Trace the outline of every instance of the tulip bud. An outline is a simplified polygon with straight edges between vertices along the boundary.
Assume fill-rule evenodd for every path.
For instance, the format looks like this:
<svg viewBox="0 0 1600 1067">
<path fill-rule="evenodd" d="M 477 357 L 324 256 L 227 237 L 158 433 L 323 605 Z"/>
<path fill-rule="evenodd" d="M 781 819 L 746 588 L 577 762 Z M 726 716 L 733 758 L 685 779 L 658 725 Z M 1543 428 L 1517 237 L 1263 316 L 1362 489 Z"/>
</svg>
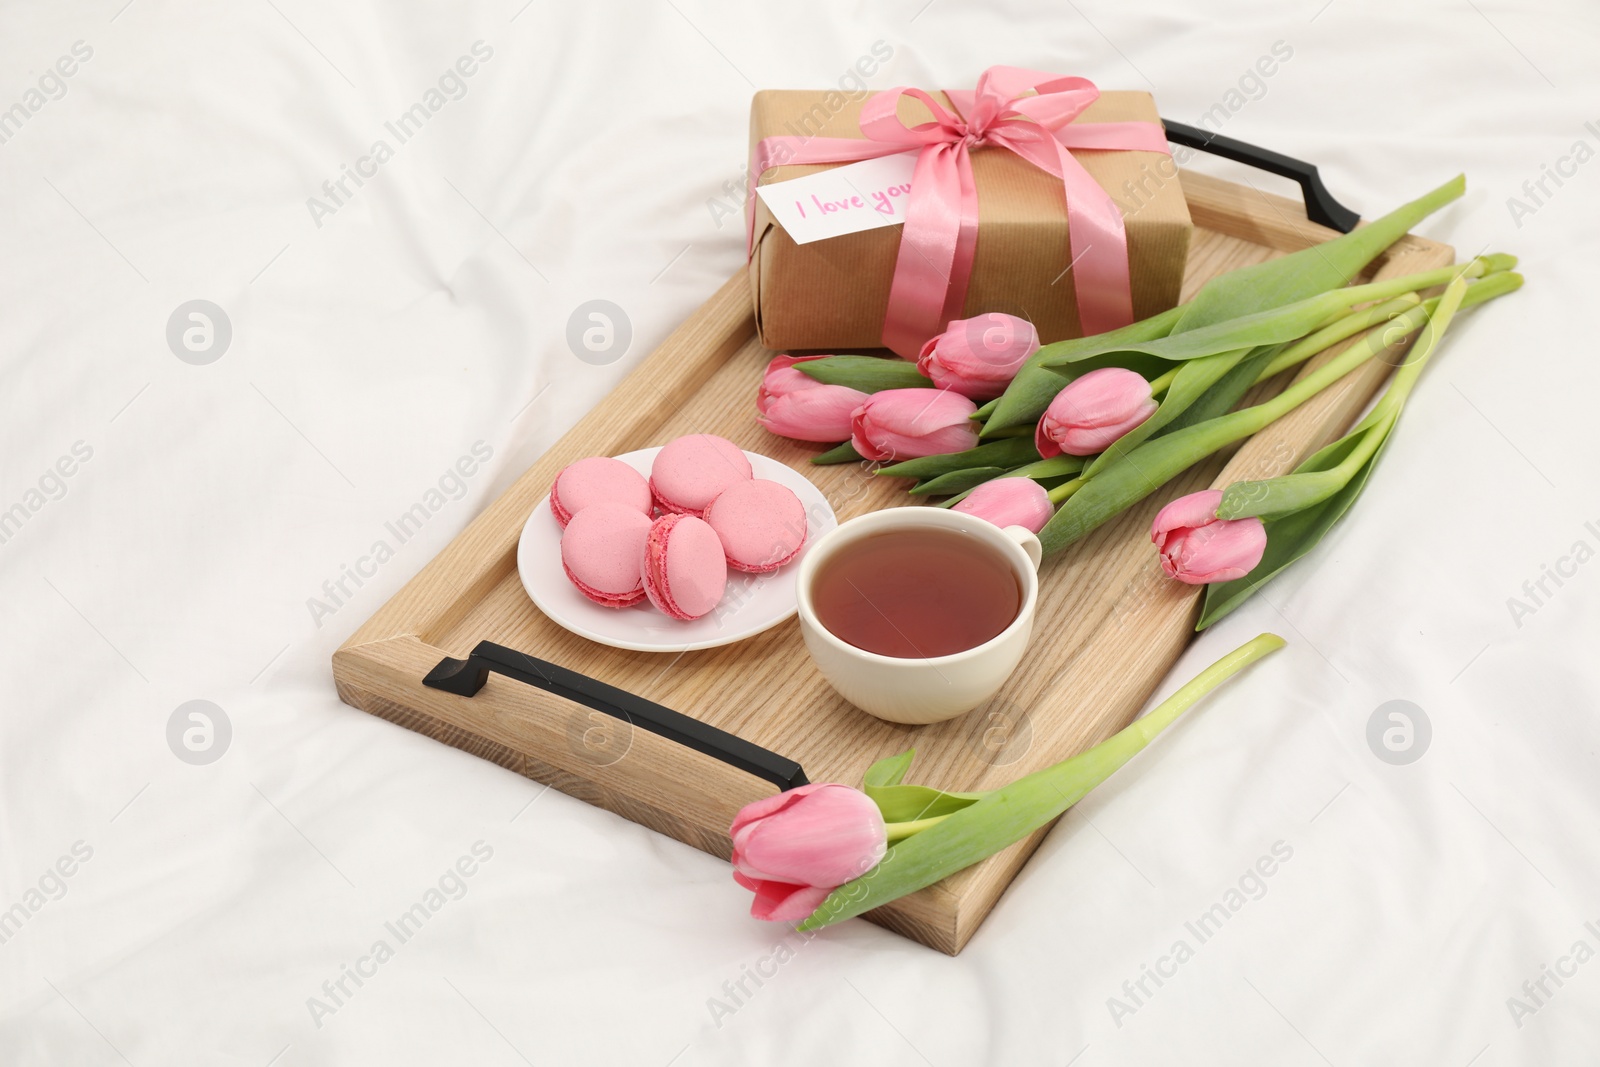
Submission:
<svg viewBox="0 0 1600 1067">
<path fill-rule="evenodd" d="M 878 805 L 865 794 L 841 784 L 819 783 L 798 787 L 743 807 L 731 826 L 735 881 L 756 894 L 751 914 L 758 919 L 796 922 L 810 915 L 833 889 L 867 872 L 881 860 L 887 849 L 887 829 Z"/>
<path fill-rule="evenodd" d="M 1261 561 L 1268 540 L 1260 517 L 1231 520 L 1217 519 L 1215 514 L 1224 494 L 1219 490 L 1208 490 L 1187 495 L 1170 502 L 1156 515 L 1150 535 L 1161 555 L 1161 565 L 1167 575 L 1187 584 L 1206 584 L 1236 580 L 1250 573 Z"/>
<path fill-rule="evenodd" d="M 795 363 L 823 357 L 796 357 L 781 355 L 770 361 L 757 396 L 758 421 L 770 432 L 793 439 L 813 442 L 830 443 L 842 441 L 851 435 L 851 414 L 870 394 L 844 386 L 824 384 L 793 368 Z"/>
<path fill-rule="evenodd" d="M 949 389 L 975 400 L 987 400 L 1000 396 L 1026 360 L 1040 347 L 1036 330 L 1028 320 L 1002 313 L 991 313 L 964 320 L 952 320 L 945 332 L 925 342 L 917 360 L 918 369 L 941 389 Z"/>
<path fill-rule="evenodd" d="M 978 410 L 971 400 L 953 391 L 942 389 L 905 388 L 885 390 L 869 395 L 853 413 L 851 439 L 855 451 L 865 458 L 877 461 L 895 461 L 965 451 L 978 445 L 978 436 L 971 416 Z"/>
<path fill-rule="evenodd" d="M 1036 428 L 1035 441 L 1040 455 L 1047 458 L 1062 454 L 1086 456 L 1100 452 L 1155 413 L 1159 405 L 1152 399 L 1150 383 L 1138 373 L 1121 368 L 1109 367 L 1090 371 L 1066 385 L 1051 402 Z"/>
<path fill-rule="evenodd" d="M 1012 525 L 1022 526 L 1037 534 L 1053 515 L 1054 509 L 1047 492 L 1038 482 L 1026 477 L 1000 477 L 981 484 L 959 502 L 952 506 L 951 510 L 974 515 L 1003 528 Z"/>
</svg>

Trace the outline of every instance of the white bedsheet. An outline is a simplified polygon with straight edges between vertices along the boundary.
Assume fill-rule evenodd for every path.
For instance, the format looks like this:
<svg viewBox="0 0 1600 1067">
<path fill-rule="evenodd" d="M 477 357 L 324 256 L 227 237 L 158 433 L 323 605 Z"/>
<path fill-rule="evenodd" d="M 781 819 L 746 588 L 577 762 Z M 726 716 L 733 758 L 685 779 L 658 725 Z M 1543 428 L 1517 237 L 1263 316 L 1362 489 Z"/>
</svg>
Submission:
<svg viewBox="0 0 1600 1067">
<path fill-rule="evenodd" d="M 1595 844 L 1600 507 L 1594 415 L 1600 112 L 1592 5 L 1469 0 L 1408 5 L 1342 0 L 965 5 L 952 0 L 766 6 L 659 0 L 607 4 L 101 0 L 0 10 L 0 361 L 0 509 L 23 508 L 0 545 L 0 906 L 15 915 L 0 949 L 0 1063 L 9 1064 L 937 1064 L 1542 1064 L 1590 1062 L 1600 1033 L 1600 867 Z M 961 956 L 952 960 L 861 922 L 804 942 L 753 920 L 724 863 L 339 703 L 329 675 L 331 650 L 742 263 L 738 202 L 752 89 L 834 84 L 875 47 L 889 53 L 870 85 L 966 86 L 991 62 L 1043 68 L 1157 93 L 1162 113 L 1318 162 L 1336 195 L 1370 215 L 1465 169 L 1472 191 L 1422 228 L 1468 254 L 1488 247 L 1521 255 L 1527 289 L 1463 319 L 1425 379 L 1357 516 L 1263 596 L 1198 641 L 1162 692 L 1247 636 L 1270 628 L 1292 642 L 1068 815 Z M 613 363 L 580 362 L 565 341 L 572 309 L 601 298 L 626 310 L 632 342 Z M 1423 708 L 1432 737 L 1420 760 L 1391 766 L 1368 746 L 1369 717 L 1393 699 Z M 220 760 L 191 765 L 169 745 L 169 721 L 194 699 L 221 707 L 231 731 Z M 385 927 L 442 884 L 446 902 L 403 941 Z M 175 356 L 168 320 L 195 299 L 223 309 L 230 340 L 179 313 Z M 428 518 L 403 541 L 386 525 L 421 502 Z M 1293 52 L 1267 79 L 1247 74 L 1279 41 Z M 1188 926 L 1220 902 L 1229 917 L 1203 940 Z"/>
</svg>

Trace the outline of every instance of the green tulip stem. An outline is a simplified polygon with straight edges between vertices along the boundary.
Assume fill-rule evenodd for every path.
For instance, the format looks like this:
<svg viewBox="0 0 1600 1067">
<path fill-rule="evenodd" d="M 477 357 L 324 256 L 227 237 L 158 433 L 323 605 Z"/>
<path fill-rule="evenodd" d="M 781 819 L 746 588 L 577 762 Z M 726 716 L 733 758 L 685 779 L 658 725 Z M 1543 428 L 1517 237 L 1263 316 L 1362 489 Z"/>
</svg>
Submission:
<svg viewBox="0 0 1600 1067">
<path fill-rule="evenodd" d="M 1218 443 L 1216 448 L 1253 434 L 1300 405 L 1392 345 L 1398 344 L 1427 321 L 1427 309 L 1420 304 L 1393 318 L 1385 329 L 1371 331 L 1358 343 L 1351 346 L 1291 385 L 1275 397 L 1263 403 L 1213 420 L 1211 426 L 1227 435 L 1227 439 Z"/>
<path fill-rule="evenodd" d="M 1394 375 L 1389 387 L 1374 408 L 1367 423 L 1368 429 L 1348 455 L 1336 466 L 1321 476 L 1334 485 L 1342 487 L 1368 462 L 1385 442 L 1416 380 L 1460 304 L 1467 286 L 1465 279 L 1457 279 L 1450 284 L 1441 300 L 1431 308 L 1423 306 L 1424 313 L 1430 312 L 1427 323 L 1404 364 Z"/>
<path fill-rule="evenodd" d="M 1422 303 L 1427 307 L 1430 317 L 1442 298 L 1434 296 L 1425 301 L 1413 290 L 1390 299 L 1348 313 L 1281 352 L 1255 379 L 1258 384 L 1350 337 L 1384 323 Z M 1521 278 L 1507 273 L 1510 256 L 1492 255 L 1474 260 L 1461 269 L 1451 268 L 1396 280 L 1410 285 L 1419 279 L 1437 278 L 1448 271 L 1455 271 L 1448 280 L 1459 278 L 1483 278 L 1469 289 L 1462 303 L 1464 307 L 1485 301 L 1517 287 Z"/>
<path fill-rule="evenodd" d="M 1288 475 L 1260 481 L 1234 483 L 1227 488 L 1215 512 L 1220 519 L 1240 519 L 1257 515 L 1274 521 L 1299 513 L 1307 513 L 1343 492 L 1354 481 L 1357 493 L 1395 426 L 1408 395 L 1470 288 L 1463 278 L 1451 282 L 1437 302 L 1430 300 L 1417 310 L 1431 313 L 1406 362 L 1395 372 L 1387 390 L 1364 420 L 1337 442 L 1317 454 Z"/>
<path fill-rule="evenodd" d="M 1285 646 L 1285 640 L 1276 634 L 1262 633 L 1207 667 L 1149 713 L 1136 720 L 1106 744 L 1114 742 L 1124 734 L 1132 734 L 1131 747 L 1135 752 L 1144 747 L 1198 701 L 1248 665 Z"/>
<path fill-rule="evenodd" d="M 1363 329 L 1388 320 L 1387 328 L 1369 333 L 1362 343 L 1353 346 L 1261 407 L 1280 403 L 1297 390 L 1299 394 L 1266 421 L 1272 421 L 1338 379 L 1382 349 L 1398 342 L 1406 335 L 1422 326 L 1422 333 L 1384 398 L 1402 403 L 1457 309 L 1479 303 L 1519 287 L 1521 278 L 1500 265 L 1511 257 L 1496 255 L 1476 258 L 1464 267 L 1443 268 L 1425 275 L 1411 275 L 1409 281 L 1430 276 L 1440 279 L 1415 288 L 1444 284 L 1448 287 L 1442 295 L 1417 303 L 1414 290 L 1410 294 L 1410 308 L 1398 314 L 1384 313 Z M 1348 317 L 1357 319 L 1406 300 L 1405 293 L 1391 300 Z M 1467 278 L 1484 278 L 1469 286 Z"/>
<path fill-rule="evenodd" d="M 1026 425 L 1002 429 L 991 435 L 990 439 L 997 439 L 1020 438 L 1024 437 L 1031 438 L 1034 434 L 1034 427 L 1030 425 Z"/>
<path fill-rule="evenodd" d="M 1386 301 L 1403 295 L 1448 284 L 1458 278 L 1474 279 L 1509 268 L 1515 263 L 1514 257 L 1497 254 L 1477 257 L 1463 265 L 1452 265 L 1429 271 L 1334 290 L 1316 299 L 1327 300 L 1335 307 L 1351 307 L 1371 301 Z"/>
<path fill-rule="evenodd" d="M 1152 397 L 1157 396 L 1166 392 L 1181 369 L 1181 365 L 1176 366 L 1154 379 L 1150 382 Z"/>
<path fill-rule="evenodd" d="M 1016 468 L 1006 473 L 1003 477 L 1014 477 L 1018 476 L 1039 479 L 1059 477 L 1078 473 L 1083 467 L 1086 461 L 1081 457 L 1061 455 L 1052 458 L 1039 460 Z"/>
<path fill-rule="evenodd" d="M 1064 483 L 1049 491 L 1047 495 L 1052 504 L 1059 504 L 1063 502 L 1086 483 L 1086 479 L 1079 477 Z"/>
<path fill-rule="evenodd" d="M 1267 380 L 1348 338 L 1389 320 L 1421 303 L 1421 299 L 1414 293 L 1407 293 L 1390 300 L 1349 313 L 1287 348 L 1273 359 L 1257 376 L 1256 383 Z"/>
<path fill-rule="evenodd" d="M 909 821 L 889 823 L 886 824 L 888 842 L 892 844 L 939 823 L 954 813 Z"/>
<path fill-rule="evenodd" d="M 1427 314 L 1427 321 L 1405 361 L 1395 373 L 1381 399 L 1373 408 L 1372 423 L 1388 422 L 1391 430 L 1406 401 L 1434 350 L 1467 296 L 1467 283 L 1460 277 L 1445 288 L 1445 293 L 1421 307 Z M 1387 436 L 1387 429 L 1379 434 L 1368 434 L 1360 445 L 1339 467 L 1357 468 L 1364 459 L 1353 466 L 1351 461 L 1364 451 L 1369 458 Z"/>
<path fill-rule="evenodd" d="M 1448 286 L 1436 304 L 1430 300 L 1423 308 L 1429 312 L 1427 323 L 1405 362 L 1396 372 L 1378 407 L 1390 418 L 1396 417 L 1457 310 L 1462 306 L 1468 287 L 1464 280 L 1458 279 Z"/>
</svg>

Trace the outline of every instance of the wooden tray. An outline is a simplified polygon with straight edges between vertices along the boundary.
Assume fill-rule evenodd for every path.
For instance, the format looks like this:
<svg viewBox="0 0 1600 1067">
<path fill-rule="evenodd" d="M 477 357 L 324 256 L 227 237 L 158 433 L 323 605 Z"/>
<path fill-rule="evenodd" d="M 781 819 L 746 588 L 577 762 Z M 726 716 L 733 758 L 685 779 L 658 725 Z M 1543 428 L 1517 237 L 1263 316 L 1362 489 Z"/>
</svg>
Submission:
<svg viewBox="0 0 1600 1067">
<path fill-rule="evenodd" d="M 1147 532 L 1155 510 L 1171 497 L 1203 487 L 1281 474 L 1345 429 L 1379 387 L 1390 367 L 1378 360 L 1362 367 L 1250 441 L 1231 456 L 1202 464 L 1044 565 L 1036 636 L 1024 663 L 993 702 L 957 720 L 926 727 L 892 726 L 852 708 L 830 689 L 808 660 L 794 620 L 734 646 L 670 655 L 620 651 L 590 643 L 552 624 L 529 602 L 515 570 L 516 545 L 525 520 L 563 465 L 584 456 L 627 452 L 692 432 L 716 433 L 802 470 L 827 494 L 841 521 L 869 510 L 909 503 L 903 480 L 874 479 L 857 466 L 813 467 L 807 462 L 818 449 L 775 437 L 755 424 L 753 399 L 770 354 L 756 343 L 745 273 L 740 271 L 337 651 L 333 663 L 338 693 L 345 702 L 541 781 L 713 854 L 729 856 L 728 826 L 741 805 L 776 791 L 771 781 L 548 691 L 496 674 L 471 698 L 421 684 L 445 657 L 463 657 L 485 639 L 547 660 L 678 711 L 801 764 L 810 780 L 858 784 L 871 761 L 915 747 L 912 780 L 961 791 L 990 789 L 1096 744 L 1134 718 L 1192 636 L 1199 591 L 1162 578 Z M 1181 176 L 1196 226 L 1183 299 L 1215 275 L 1334 237 L 1293 202 L 1196 173 Z M 891 929 L 952 955 L 965 944 L 1042 838 L 1043 830 L 988 860 L 866 916 Z M 1451 247 L 1409 236 L 1394 245 L 1370 274 L 1383 278 L 1452 263 Z M 729 880 L 730 922 L 748 902 Z M 1287 383 L 1281 378 L 1258 387 L 1258 394 L 1276 392 Z"/>
</svg>

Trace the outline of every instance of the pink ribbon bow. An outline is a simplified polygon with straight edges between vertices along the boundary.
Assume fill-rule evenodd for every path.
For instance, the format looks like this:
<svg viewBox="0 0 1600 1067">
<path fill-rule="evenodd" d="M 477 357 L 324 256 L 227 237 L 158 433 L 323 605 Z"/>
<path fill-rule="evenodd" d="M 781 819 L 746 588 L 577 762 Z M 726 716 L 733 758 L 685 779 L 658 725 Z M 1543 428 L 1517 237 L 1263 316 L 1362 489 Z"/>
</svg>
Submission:
<svg viewBox="0 0 1600 1067">
<path fill-rule="evenodd" d="M 778 165 L 859 161 L 919 149 L 882 337 L 885 345 L 905 358 L 915 358 L 924 342 L 963 314 L 977 237 L 978 205 L 970 158 L 971 148 L 990 144 L 1010 150 L 1063 182 L 1080 324 L 1085 334 L 1101 333 L 1133 321 L 1127 242 L 1121 210 L 1069 150 L 1168 150 L 1163 127 L 1147 122 L 1072 123 L 1100 94 L 1090 80 L 998 65 L 983 72 L 974 91 L 947 91 L 954 114 L 920 89 L 900 87 L 877 93 L 863 106 L 859 124 L 866 139 L 783 136 L 765 137 L 756 146 L 750 174 L 751 199 L 747 206 L 749 251 L 754 252 L 754 185 L 764 171 Z M 920 100 L 931 112 L 934 120 L 908 128 L 896 114 L 902 96 Z"/>
</svg>

